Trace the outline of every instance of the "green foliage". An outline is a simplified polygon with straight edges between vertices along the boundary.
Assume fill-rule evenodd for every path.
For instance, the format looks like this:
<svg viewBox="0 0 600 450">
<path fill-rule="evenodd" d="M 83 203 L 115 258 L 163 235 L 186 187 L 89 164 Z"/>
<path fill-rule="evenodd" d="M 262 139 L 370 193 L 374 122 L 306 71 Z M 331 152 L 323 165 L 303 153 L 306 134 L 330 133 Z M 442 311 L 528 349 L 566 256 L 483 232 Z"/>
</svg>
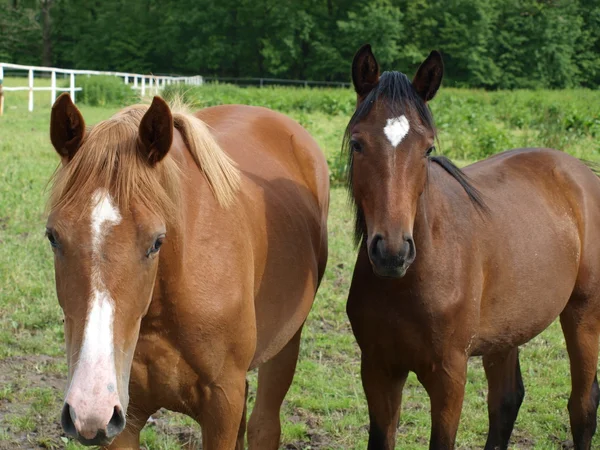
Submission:
<svg viewBox="0 0 600 450">
<path fill-rule="evenodd" d="M 129 86 L 124 84 L 121 78 L 112 76 L 82 76 L 77 79 L 76 84 L 82 88 L 81 92 L 76 95 L 80 102 L 93 106 L 124 106 L 135 102 L 139 100 L 138 94 Z"/>
<path fill-rule="evenodd" d="M 446 62 L 446 86 L 494 89 L 600 87 L 600 2 L 596 0 L 371 0 L 339 0 L 283 2 L 276 0 L 168 0 L 83 2 L 74 0 L 0 0 L 0 60 L 35 64 L 43 61 L 65 67 L 164 74 L 172 73 L 227 77 L 273 77 L 304 80 L 349 81 L 351 60 L 359 45 L 370 41 L 384 70 L 400 70 L 410 75 L 433 48 L 440 50 Z"/>
<path fill-rule="evenodd" d="M 227 84 L 208 83 L 200 87 L 192 87 L 184 85 L 168 85 L 162 92 L 163 97 L 169 100 L 178 96 L 188 104 L 197 108 L 201 108 L 223 104 L 240 104 L 261 106 L 287 113 L 292 112 L 302 112 L 307 113 L 320 112 L 331 115 L 338 114 L 350 115 L 354 110 L 356 99 L 355 94 L 348 89 L 330 88 L 291 88 L 287 87 L 243 88 Z"/>
<path fill-rule="evenodd" d="M 15 8 L 12 3 L 5 0 L 0 0 L 0 61 L 25 64 L 35 64 L 41 61 L 41 56 L 42 34 L 40 25 L 36 19 L 36 10 L 28 7 Z"/>
</svg>

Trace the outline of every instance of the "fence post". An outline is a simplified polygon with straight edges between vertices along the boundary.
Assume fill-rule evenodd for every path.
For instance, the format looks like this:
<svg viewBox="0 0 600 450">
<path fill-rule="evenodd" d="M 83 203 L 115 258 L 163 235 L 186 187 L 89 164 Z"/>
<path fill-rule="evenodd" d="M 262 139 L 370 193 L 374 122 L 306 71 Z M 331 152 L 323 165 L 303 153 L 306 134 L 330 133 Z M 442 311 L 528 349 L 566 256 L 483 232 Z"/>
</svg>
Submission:
<svg viewBox="0 0 600 450">
<path fill-rule="evenodd" d="M 33 79 L 34 81 L 33 75 L 33 71 L 31 68 L 29 71 L 29 100 L 28 109 L 30 112 L 33 111 L 33 105 L 34 107 L 33 98 Z"/>
<path fill-rule="evenodd" d="M 51 106 L 53 105 L 56 99 L 56 73 L 57 72 L 53 71 L 51 73 Z"/>
<path fill-rule="evenodd" d="M 134 88 L 138 88 L 138 77 L 136 76 L 134 76 Z"/>
<path fill-rule="evenodd" d="M 73 103 L 75 103 L 75 76 L 73 72 L 71 72 L 70 75 L 70 93 Z"/>
<path fill-rule="evenodd" d="M 141 79 L 141 97 L 143 97 L 145 96 L 146 84 L 145 76 L 142 76 Z"/>
<path fill-rule="evenodd" d="M 129 82 L 129 76 L 127 75 L 125 75 L 124 80 L 125 84 L 127 85 Z"/>
</svg>

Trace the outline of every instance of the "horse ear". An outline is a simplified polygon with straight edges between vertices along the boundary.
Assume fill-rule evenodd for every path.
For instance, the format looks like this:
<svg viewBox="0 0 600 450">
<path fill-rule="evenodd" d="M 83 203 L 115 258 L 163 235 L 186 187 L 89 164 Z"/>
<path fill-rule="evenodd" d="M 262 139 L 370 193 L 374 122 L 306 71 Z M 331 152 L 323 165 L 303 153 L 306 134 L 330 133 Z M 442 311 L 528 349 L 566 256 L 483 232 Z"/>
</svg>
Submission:
<svg viewBox="0 0 600 450">
<path fill-rule="evenodd" d="M 443 76 L 444 68 L 442 57 L 438 51 L 433 50 L 426 59 L 420 66 L 412 82 L 413 86 L 424 101 L 426 102 L 434 98 L 441 84 Z"/>
<path fill-rule="evenodd" d="M 85 134 L 85 122 L 80 112 L 73 103 L 68 93 L 63 93 L 57 99 L 52 107 L 51 113 L 50 132 L 50 139 L 55 149 L 65 163 L 71 160 L 81 145 Z"/>
<path fill-rule="evenodd" d="M 166 156 L 172 144 L 173 136 L 173 118 L 169 106 L 162 98 L 155 96 L 150 107 L 141 120 L 139 127 L 139 147 L 141 152 L 148 162 L 150 166 L 154 166 Z"/>
<path fill-rule="evenodd" d="M 364 44 L 357 52 L 354 57 L 352 65 L 352 79 L 355 90 L 359 98 L 363 98 L 375 87 L 379 80 L 380 75 L 379 66 L 372 52 L 370 44 Z"/>
</svg>

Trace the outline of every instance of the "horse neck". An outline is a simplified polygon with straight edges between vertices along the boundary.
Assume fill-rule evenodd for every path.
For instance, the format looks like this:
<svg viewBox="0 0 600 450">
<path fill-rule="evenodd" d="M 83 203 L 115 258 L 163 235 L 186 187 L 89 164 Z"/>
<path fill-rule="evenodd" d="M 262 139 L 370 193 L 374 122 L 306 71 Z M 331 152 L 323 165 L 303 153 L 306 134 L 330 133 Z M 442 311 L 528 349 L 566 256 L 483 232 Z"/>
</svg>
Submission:
<svg viewBox="0 0 600 450">
<path fill-rule="evenodd" d="M 183 252 L 181 250 L 197 243 L 201 239 L 214 233 L 217 228 L 222 227 L 225 220 L 236 224 L 236 209 L 221 207 L 211 189 L 207 180 L 180 136 L 176 132 L 176 138 L 169 157 L 174 158 L 180 168 L 180 210 L 178 216 L 170 221 L 169 239 L 173 241 L 179 250 L 175 256 L 178 261 L 169 261 L 169 270 L 174 269 L 181 264 L 185 264 L 182 255 L 191 251 Z"/>
<path fill-rule="evenodd" d="M 471 215 L 474 211 L 473 206 L 457 181 L 452 178 L 445 170 L 434 163 L 430 163 L 430 170 L 426 187 L 420 197 L 414 227 L 414 236 L 416 248 L 421 250 L 421 254 L 433 245 L 434 241 L 445 236 L 449 237 L 458 234 L 470 233 Z"/>
</svg>

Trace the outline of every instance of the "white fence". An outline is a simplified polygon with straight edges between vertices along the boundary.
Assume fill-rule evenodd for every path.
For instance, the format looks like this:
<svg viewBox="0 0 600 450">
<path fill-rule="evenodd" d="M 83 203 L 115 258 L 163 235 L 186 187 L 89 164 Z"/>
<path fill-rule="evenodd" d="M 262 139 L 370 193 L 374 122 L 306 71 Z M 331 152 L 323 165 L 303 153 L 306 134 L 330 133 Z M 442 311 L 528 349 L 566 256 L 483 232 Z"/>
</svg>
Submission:
<svg viewBox="0 0 600 450">
<path fill-rule="evenodd" d="M 125 84 L 131 85 L 131 89 L 140 89 L 142 98 L 147 93 L 155 93 L 166 85 L 175 84 L 202 85 L 204 80 L 201 76 L 181 77 L 146 75 L 130 73 L 83 70 L 75 70 L 46 67 L 18 65 L 0 62 L 0 115 L 3 115 L 3 92 L 18 91 L 28 91 L 28 110 L 33 112 L 35 91 L 50 91 L 49 101 L 51 106 L 54 102 L 58 92 L 69 92 L 74 103 L 76 99 L 75 92 L 83 90 L 75 85 L 75 75 L 84 75 L 88 76 L 99 75 L 105 75 L 121 77 Z M 28 86 L 3 86 L 5 68 L 12 71 L 28 71 Z M 50 73 L 50 86 L 34 86 L 34 73 Z M 69 87 L 58 87 L 56 81 L 56 74 L 64 74 L 69 76 Z"/>
</svg>

